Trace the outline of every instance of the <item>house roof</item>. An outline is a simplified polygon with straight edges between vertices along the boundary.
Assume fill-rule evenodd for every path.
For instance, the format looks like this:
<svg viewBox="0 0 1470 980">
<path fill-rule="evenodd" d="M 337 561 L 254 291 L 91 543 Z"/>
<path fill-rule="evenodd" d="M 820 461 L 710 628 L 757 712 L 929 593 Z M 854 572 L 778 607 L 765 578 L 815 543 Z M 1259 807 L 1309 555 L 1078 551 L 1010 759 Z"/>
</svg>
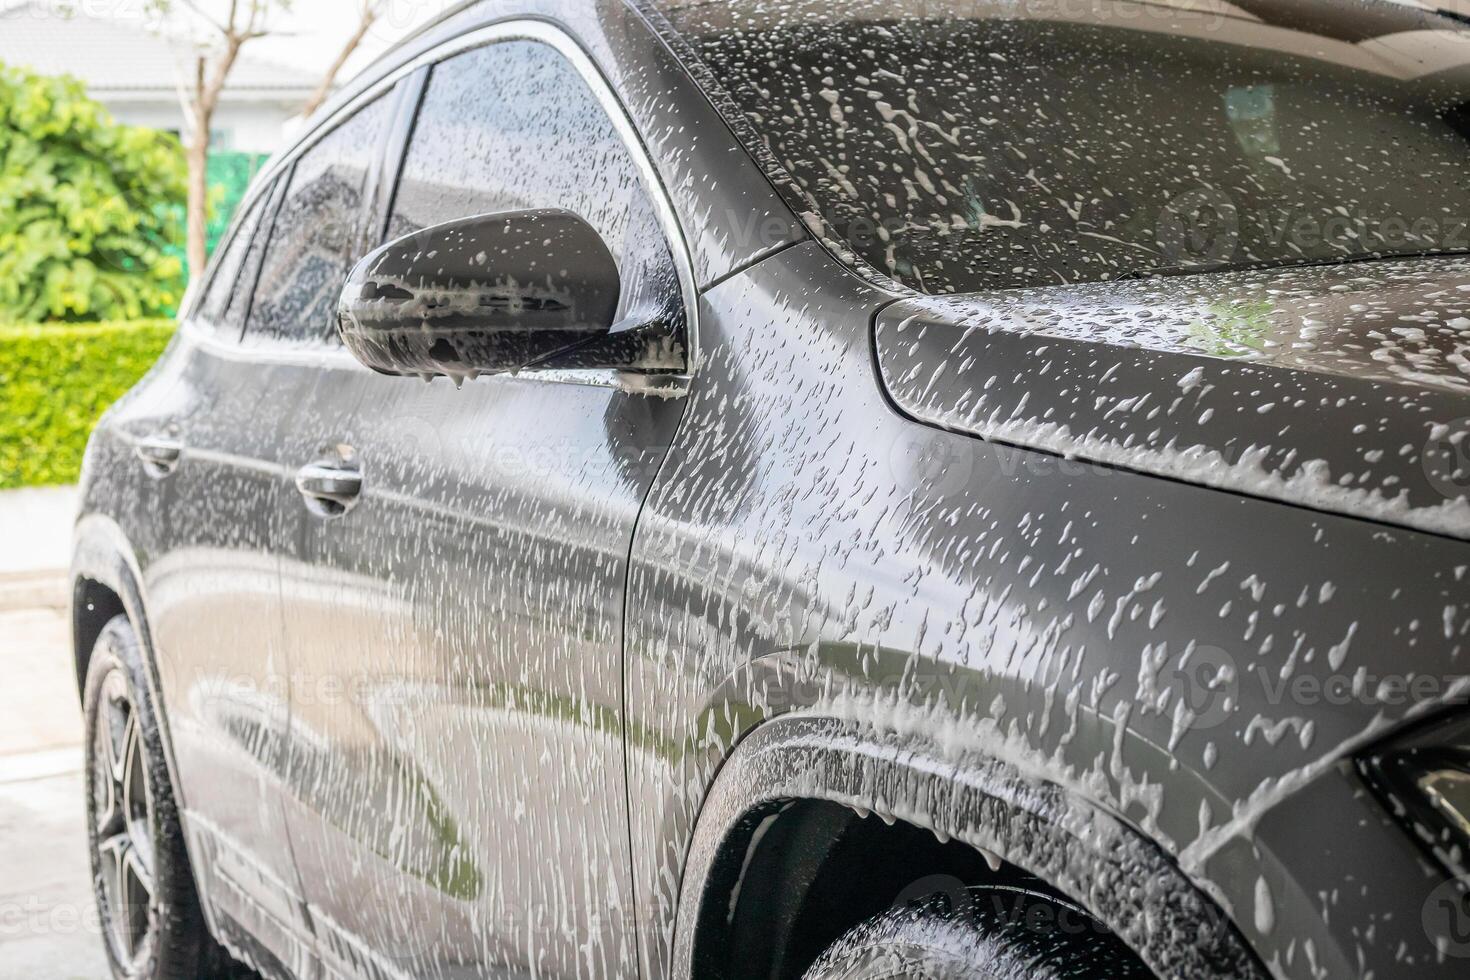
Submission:
<svg viewBox="0 0 1470 980">
<path fill-rule="evenodd" d="M 0 63 L 22 66 L 46 75 L 68 74 L 82 80 L 93 95 L 165 93 L 171 98 L 190 71 L 194 48 L 149 30 L 141 15 L 133 18 L 91 16 L 81 10 L 67 11 L 50 0 L 0 0 Z M 231 72 L 224 95 L 232 100 L 255 99 L 266 101 L 299 97 L 314 91 L 320 80 L 302 71 L 255 59 L 243 53 Z"/>
</svg>

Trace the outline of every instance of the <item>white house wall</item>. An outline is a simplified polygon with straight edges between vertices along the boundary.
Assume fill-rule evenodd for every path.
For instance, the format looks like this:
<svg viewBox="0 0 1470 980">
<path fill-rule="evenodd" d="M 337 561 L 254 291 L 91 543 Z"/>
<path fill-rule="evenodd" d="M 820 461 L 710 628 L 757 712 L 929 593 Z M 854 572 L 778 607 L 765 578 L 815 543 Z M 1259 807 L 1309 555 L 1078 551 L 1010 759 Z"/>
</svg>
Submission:
<svg viewBox="0 0 1470 980">
<path fill-rule="evenodd" d="M 281 146 L 285 138 L 285 124 L 297 115 L 306 98 L 303 94 L 300 100 L 241 103 L 222 102 L 216 113 L 213 128 L 216 134 L 225 134 L 215 148 L 254 153 L 272 153 Z M 104 104 L 120 122 L 181 133 L 184 127 L 184 117 L 177 97 L 160 98 L 150 93 L 145 97 L 94 92 L 93 97 Z"/>
</svg>

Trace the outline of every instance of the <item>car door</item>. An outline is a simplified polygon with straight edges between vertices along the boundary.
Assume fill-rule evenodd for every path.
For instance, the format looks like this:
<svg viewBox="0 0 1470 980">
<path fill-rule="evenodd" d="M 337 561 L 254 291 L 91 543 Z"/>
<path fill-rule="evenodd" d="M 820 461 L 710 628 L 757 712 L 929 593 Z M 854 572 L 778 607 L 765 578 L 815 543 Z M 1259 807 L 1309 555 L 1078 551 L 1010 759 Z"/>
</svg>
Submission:
<svg viewBox="0 0 1470 980">
<path fill-rule="evenodd" d="M 290 656 L 283 641 L 278 564 L 299 547 L 304 520 L 283 435 L 299 425 L 299 409 L 317 383 L 319 362 L 346 355 L 334 347 L 331 314 L 333 290 L 359 247 L 368 203 L 365 192 L 386 136 L 391 106 L 381 99 L 325 133 L 278 170 L 271 204 L 254 225 L 239 282 L 216 299 L 214 285 L 199 307 L 208 338 L 199 344 L 179 395 L 187 410 L 175 432 L 183 452 L 170 481 L 170 553 L 157 563 L 149 604 L 163 672 L 174 673 L 170 709 L 192 852 L 203 869 L 204 898 L 216 924 L 228 937 L 272 958 L 295 975 L 309 975 L 315 948 L 281 802 L 295 796 L 288 754 Z"/>
<path fill-rule="evenodd" d="M 636 976 L 627 818 L 622 691 L 622 618 L 628 554 L 639 509 L 684 409 L 680 383 L 602 372 L 527 373 L 454 383 L 382 376 L 344 365 L 324 384 L 296 462 L 354 470 L 361 494 L 329 508 L 306 498 L 305 561 L 282 566 L 286 629 L 295 671 L 292 750 L 309 789 L 291 810 L 291 835 L 328 966 L 349 975 L 608 977 Z M 624 313 L 655 304 L 683 323 L 688 307 L 687 260 L 670 211 L 630 127 L 583 54 L 546 26 L 507 29 L 433 65 L 404 155 L 386 233 L 392 237 L 468 215 L 534 207 L 566 207 L 595 226 L 620 264 Z"/>
<path fill-rule="evenodd" d="M 176 763 L 182 816 L 204 897 L 218 926 L 233 937 L 250 930 L 276 958 L 293 963 L 306 948 L 297 932 L 305 927 L 290 897 L 300 892 L 286 835 L 280 795 L 286 733 L 286 677 L 276 566 L 282 545 L 295 532 L 279 523 L 284 484 L 274 468 L 272 424 L 260 424 L 262 404 L 272 391 L 272 370 L 246 355 L 239 342 L 260 261 L 278 203 L 279 182 L 272 181 L 253 195 L 160 371 L 175 375 L 168 413 L 138 444 L 138 463 L 163 492 L 157 543 L 147 575 L 147 611 Z"/>
</svg>

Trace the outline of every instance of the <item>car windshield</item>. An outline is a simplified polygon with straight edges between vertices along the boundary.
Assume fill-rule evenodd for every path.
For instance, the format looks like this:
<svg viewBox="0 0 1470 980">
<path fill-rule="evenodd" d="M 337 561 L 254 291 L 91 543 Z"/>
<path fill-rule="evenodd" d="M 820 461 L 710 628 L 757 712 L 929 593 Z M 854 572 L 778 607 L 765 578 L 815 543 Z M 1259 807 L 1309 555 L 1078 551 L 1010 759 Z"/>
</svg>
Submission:
<svg viewBox="0 0 1470 980">
<path fill-rule="evenodd" d="M 942 293 L 1097 281 L 1186 272 L 1463 251 L 1470 247 L 1470 18 L 1391 0 L 1185 0 L 1151 3 L 1098 0 L 973 0 L 966 2 L 683 3 L 671 0 L 660 13 L 730 119 L 810 226 L 851 260 L 924 292 Z"/>
</svg>

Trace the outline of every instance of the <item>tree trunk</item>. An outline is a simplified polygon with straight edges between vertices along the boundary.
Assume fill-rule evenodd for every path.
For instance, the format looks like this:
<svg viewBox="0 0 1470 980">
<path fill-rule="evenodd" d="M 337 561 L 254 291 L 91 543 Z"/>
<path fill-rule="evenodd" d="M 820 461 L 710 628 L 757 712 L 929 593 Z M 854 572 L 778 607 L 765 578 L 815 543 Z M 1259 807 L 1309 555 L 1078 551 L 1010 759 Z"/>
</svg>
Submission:
<svg viewBox="0 0 1470 980">
<path fill-rule="evenodd" d="M 201 282 L 207 263 L 207 217 L 208 201 L 207 168 L 210 141 L 209 136 L 210 119 L 201 113 L 196 115 L 196 129 L 187 151 L 188 176 L 187 221 L 187 257 L 190 280 L 195 283 Z"/>
<path fill-rule="evenodd" d="M 200 57 L 196 63 L 193 102 L 193 131 L 187 153 L 188 170 L 187 255 L 191 283 L 200 283 L 208 262 L 207 239 L 208 201 L 207 167 L 211 140 L 212 119 L 227 79 L 235 63 L 241 47 L 252 35 L 239 35 L 234 29 L 232 9 L 231 31 L 226 35 L 226 45 L 210 77 L 207 59 Z"/>
</svg>

